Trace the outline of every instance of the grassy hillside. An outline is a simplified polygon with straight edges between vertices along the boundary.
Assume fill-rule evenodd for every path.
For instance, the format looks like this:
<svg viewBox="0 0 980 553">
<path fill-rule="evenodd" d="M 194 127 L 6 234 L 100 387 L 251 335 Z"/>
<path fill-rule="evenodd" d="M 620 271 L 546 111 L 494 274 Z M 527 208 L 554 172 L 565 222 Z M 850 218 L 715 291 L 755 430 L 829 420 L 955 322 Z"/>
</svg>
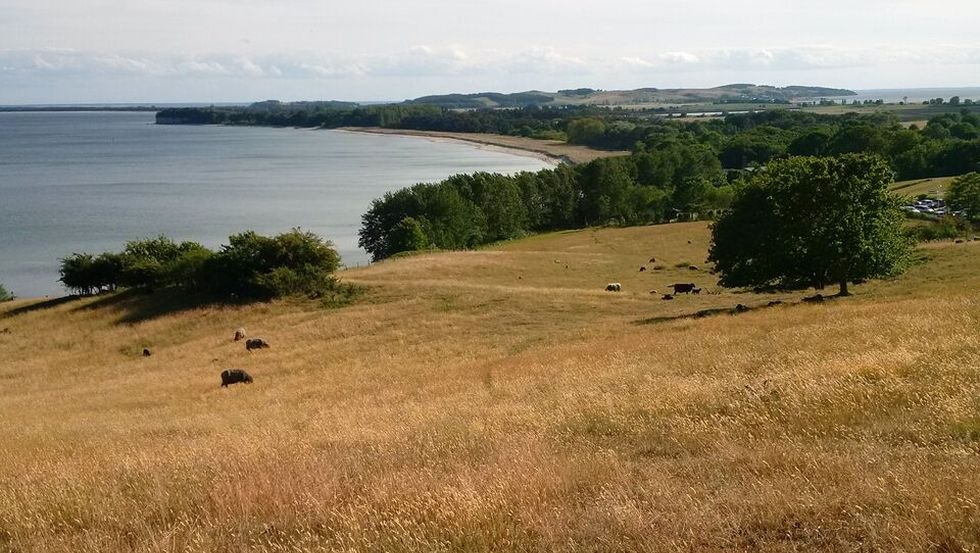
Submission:
<svg viewBox="0 0 980 553">
<path fill-rule="evenodd" d="M 434 105 L 450 108 L 476 109 L 481 108 L 511 108 L 532 105 L 587 105 L 626 106 L 666 104 L 701 104 L 745 102 L 788 102 L 826 96 L 847 96 L 857 94 L 851 90 L 800 86 L 779 87 L 749 84 L 731 84 L 712 88 L 690 88 L 670 89 L 644 88 L 632 90 L 597 90 L 585 88 L 553 92 L 531 91 L 508 94 L 490 92 L 466 94 L 451 94 L 420 97 L 409 101 L 413 103 Z"/>
<path fill-rule="evenodd" d="M 774 298 L 795 303 L 802 295 L 719 291 L 703 266 L 709 237 L 704 223 L 556 233 L 473 252 L 421 254 L 343 273 L 369 289 L 361 304 L 326 312 L 310 304 L 283 302 L 247 307 L 199 308 L 163 315 L 140 299 L 100 298 L 58 303 L 0 303 L 0 551 L 290 551 L 311 549 L 380 551 L 617 550 L 621 551 L 856 550 L 956 551 L 977 547 L 980 485 L 980 242 L 932 244 L 919 251 L 924 261 L 896 280 L 858 285 L 855 297 L 812 305 L 763 306 Z M 695 282 L 714 293 L 663 301 L 648 292 L 674 282 Z M 217 372 L 230 366 L 248 369 L 256 382 L 220 389 Z M 230 338 L 238 325 L 273 346 L 250 354 Z M 745 314 L 691 318 L 699 310 L 728 309 L 738 303 L 759 307 Z M 622 294 L 602 291 L 612 280 L 624 284 Z"/>
<path fill-rule="evenodd" d="M 923 194 L 929 195 L 930 197 L 941 198 L 951 183 L 956 177 L 934 177 L 936 178 L 917 179 L 905 181 L 895 182 L 890 188 L 893 192 L 908 196 L 914 197 Z"/>
</svg>

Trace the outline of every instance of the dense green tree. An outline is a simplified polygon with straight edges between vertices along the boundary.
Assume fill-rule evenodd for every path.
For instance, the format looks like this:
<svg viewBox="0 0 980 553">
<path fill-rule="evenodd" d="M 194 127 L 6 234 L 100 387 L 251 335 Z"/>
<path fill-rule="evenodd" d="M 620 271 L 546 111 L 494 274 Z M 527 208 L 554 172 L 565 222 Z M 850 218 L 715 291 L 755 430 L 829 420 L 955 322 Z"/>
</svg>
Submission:
<svg viewBox="0 0 980 553">
<path fill-rule="evenodd" d="M 838 283 L 841 295 L 848 295 L 848 281 L 887 276 L 902 269 L 910 248 L 902 231 L 903 218 L 895 198 L 887 191 L 892 179 L 892 171 L 882 158 L 865 155 L 845 155 L 837 157 L 799 157 L 773 162 L 736 199 L 730 211 L 714 225 L 709 258 L 715 263 L 723 286 L 739 286 L 800 288 Z"/>
<path fill-rule="evenodd" d="M 575 119 L 568 122 L 566 130 L 569 143 L 590 145 L 591 144 L 597 144 L 604 135 L 606 131 L 606 125 L 602 120 L 595 118 L 584 118 L 582 119 Z"/>
<path fill-rule="evenodd" d="M 60 276 L 59 281 L 71 292 L 77 294 L 91 294 L 96 292 L 98 288 L 96 282 L 95 273 L 93 269 L 94 263 L 94 255 L 83 253 L 75 253 L 60 260 Z"/>
<path fill-rule="evenodd" d="M 405 217 L 390 231 L 390 250 L 394 253 L 409 251 L 421 251 L 429 248 L 429 241 L 424 229 L 424 224 L 413 217 Z"/>
<path fill-rule="evenodd" d="M 4 302 L 13 300 L 14 296 L 10 293 L 8 291 L 1 283 L 0 285 L 0 302 Z"/>
<path fill-rule="evenodd" d="M 976 223 L 980 223 L 980 173 L 972 172 L 953 180 L 945 196 L 947 202 L 952 209 L 957 211 L 961 210 L 965 212 L 967 219 Z"/>
<path fill-rule="evenodd" d="M 787 150 L 790 155 L 799 156 L 818 156 L 825 155 L 828 151 L 834 132 L 832 129 L 824 127 L 812 130 L 794 139 L 789 145 Z"/>
</svg>

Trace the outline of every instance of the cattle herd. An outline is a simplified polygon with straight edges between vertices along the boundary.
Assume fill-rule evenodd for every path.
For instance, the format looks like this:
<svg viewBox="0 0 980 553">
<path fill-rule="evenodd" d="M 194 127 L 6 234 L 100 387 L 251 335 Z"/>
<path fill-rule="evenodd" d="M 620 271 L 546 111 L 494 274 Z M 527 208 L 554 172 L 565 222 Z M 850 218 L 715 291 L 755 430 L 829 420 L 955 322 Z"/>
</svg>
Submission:
<svg viewBox="0 0 980 553">
<path fill-rule="evenodd" d="M 682 294 L 700 295 L 704 289 L 693 282 L 684 282 L 666 285 L 673 292 L 661 294 L 658 290 L 651 290 L 650 295 L 659 295 L 661 300 L 670 302 Z M 720 310 L 721 311 L 735 314 L 747 312 L 753 308 L 743 304 L 737 304 L 734 308 Z M 618 282 L 611 282 L 605 285 L 605 292 L 623 292 L 623 285 Z M 819 303 L 825 301 L 825 297 L 818 293 L 801 299 L 806 303 Z M 692 271 L 702 271 L 698 266 L 682 263 L 675 267 L 686 267 Z M 766 307 L 775 307 L 784 303 L 781 299 L 767 302 Z M 702 315 L 711 312 L 718 312 L 719 310 L 702 310 L 697 313 Z M 647 265 L 641 265 L 638 272 L 647 272 Z M 656 257 L 649 257 L 649 264 L 657 263 Z M 664 267 L 659 265 L 653 268 L 658 270 Z M 711 275 L 715 274 L 715 270 L 708 270 Z M 865 281 L 855 281 L 856 285 Z"/>
<path fill-rule="evenodd" d="M 697 295 L 702 292 L 702 288 L 693 283 L 676 283 L 667 286 L 673 289 L 673 293 L 666 293 L 661 295 L 661 299 L 665 301 L 672 300 L 679 294 L 693 294 Z M 610 292 L 621 292 L 623 288 L 621 283 L 617 282 L 610 282 L 605 287 L 605 291 Z M 700 271 L 700 268 L 694 265 L 687 265 L 691 271 Z M 639 268 L 639 272 L 647 272 L 647 266 L 642 264 Z M 656 262 L 656 257 L 650 257 L 648 263 L 652 264 Z M 659 294 L 658 290 L 652 290 L 650 294 Z M 662 268 L 661 265 L 653 268 L 658 269 Z M 559 261 L 555 260 L 556 264 Z"/>
<path fill-rule="evenodd" d="M 240 383 L 251 384 L 254 380 L 249 373 L 242 369 L 225 369 L 220 372 L 221 387 L 226 387 L 230 385 Z M 234 331 L 233 340 L 236 342 L 245 340 L 245 350 L 250 353 L 256 349 L 265 349 L 271 347 L 265 339 L 256 337 L 257 338 L 246 339 L 245 328 L 239 328 Z M 151 356 L 151 351 L 147 348 L 143 348 L 142 353 L 143 357 L 147 357 Z"/>
</svg>

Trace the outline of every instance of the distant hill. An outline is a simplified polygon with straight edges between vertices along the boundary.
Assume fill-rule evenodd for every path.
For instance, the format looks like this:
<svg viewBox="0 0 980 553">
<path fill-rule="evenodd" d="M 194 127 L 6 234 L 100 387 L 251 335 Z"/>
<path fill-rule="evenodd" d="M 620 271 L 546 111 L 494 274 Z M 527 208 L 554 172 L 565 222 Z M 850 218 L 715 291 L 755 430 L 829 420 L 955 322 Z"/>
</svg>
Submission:
<svg viewBox="0 0 980 553">
<path fill-rule="evenodd" d="M 799 86 L 776 87 L 765 85 L 743 84 L 731 84 L 707 89 L 668 89 L 644 88 L 633 90 L 609 91 L 586 88 L 563 90 L 555 92 L 530 91 L 509 94 L 488 92 L 468 94 L 454 94 L 426 96 L 405 102 L 412 104 L 422 104 L 459 109 L 524 107 L 531 105 L 550 106 L 573 105 L 595 105 L 624 106 L 650 104 L 746 103 L 788 103 L 809 99 L 834 96 L 850 96 L 858 94 L 851 90 L 820 87 Z"/>
</svg>

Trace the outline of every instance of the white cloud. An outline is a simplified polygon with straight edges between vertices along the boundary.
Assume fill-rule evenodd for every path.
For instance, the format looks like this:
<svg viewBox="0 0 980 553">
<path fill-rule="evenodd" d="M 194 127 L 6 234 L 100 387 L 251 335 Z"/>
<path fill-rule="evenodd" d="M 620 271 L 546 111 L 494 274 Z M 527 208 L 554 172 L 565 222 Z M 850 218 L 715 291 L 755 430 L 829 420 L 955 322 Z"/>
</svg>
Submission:
<svg viewBox="0 0 980 553">
<path fill-rule="evenodd" d="M 718 49 L 695 52 L 669 52 L 647 56 L 634 56 L 624 57 L 619 60 L 619 66 L 628 71 L 656 73 L 661 72 L 720 70 L 728 71 L 755 70 L 783 71 L 833 69 L 866 67 L 871 68 L 892 65 L 921 65 L 932 64 L 941 65 L 974 64 L 980 63 L 980 47 L 968 48 L 957 48 L 942 46 L 914 49 L 884 46 L 875 48 L 851 49 L 806 46 L 797 48 L 747 49 Z"/>
</svg>

